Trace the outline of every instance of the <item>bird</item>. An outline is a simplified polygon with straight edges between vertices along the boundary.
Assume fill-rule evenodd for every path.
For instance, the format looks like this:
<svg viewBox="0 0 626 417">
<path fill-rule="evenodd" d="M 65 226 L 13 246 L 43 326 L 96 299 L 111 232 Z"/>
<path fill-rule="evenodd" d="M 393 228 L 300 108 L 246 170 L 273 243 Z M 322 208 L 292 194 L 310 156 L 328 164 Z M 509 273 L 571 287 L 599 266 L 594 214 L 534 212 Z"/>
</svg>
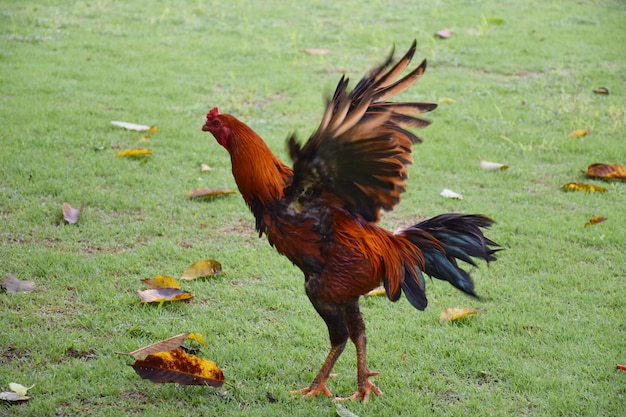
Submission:
<svg viewBox="0 0 626 417">
<path fill-rule="evenodd" d="M 413 145 L 422 141 L 412 130 L 427 127 L 431 122 L 417 115 L 430 112 L 438 106 L 434 102 L 392 101 L 394 97 L 415 84 L 425 72 L 428 63 L 425 59 L 413 69 L 407 70 L 418 46 L 414 40 L 407 52 L 398 60 L 394 59 L 394 47 L 383 62 L 369 71 L 350 89 L 349 78 L 342 75 L 332 96 L 327 97 L 324 111 L 319 125 L 306 142 L 301 143 L 294 132 L 287 136 L 287 146 L 293 166 L 283 163 L 254 130 L 231 114 L 221 113 L 216 106 L 208 112 L 202 130 L 210 133 L 230 155 L 233 176 L 242 197 L 254 216 L 259 237 L 265 236 L 270 244 L 303 272 L 306 295 L 328 328 L 331 349 L 309 386 L 291 392 L 306 396 L 333 396 L 327 384 L 331 371 L 350 339 L 355 344 L 357 359 L 357 389 L 351 396 L 338 398 L 368 401 L 372 395 L 382 395 L 382 391 L 369 379 L 379 374 L 368 369 L 366 353 L 366 329 L 359 306 L 360 297 L 382 284 L 389 301 L 396 302 L 404 294 L 410 304 L 420 311 L 427 307 L 424 274 L 448 282 L 464 293 L 477 298 L 471 276 L 457 261 L 476 267 L 475 258 L 490 262 L 495 260 L 499 245 L 485 236 L 484 231 L 495 222 L 482 214 L 445 213 L 422 221 L 409 227 L 392 232 L 379 225 L 382 211 L 390 211 L 398 204 L 407 184 L 408 166 L 414 162 L 412 154 Z"/>
</svg>

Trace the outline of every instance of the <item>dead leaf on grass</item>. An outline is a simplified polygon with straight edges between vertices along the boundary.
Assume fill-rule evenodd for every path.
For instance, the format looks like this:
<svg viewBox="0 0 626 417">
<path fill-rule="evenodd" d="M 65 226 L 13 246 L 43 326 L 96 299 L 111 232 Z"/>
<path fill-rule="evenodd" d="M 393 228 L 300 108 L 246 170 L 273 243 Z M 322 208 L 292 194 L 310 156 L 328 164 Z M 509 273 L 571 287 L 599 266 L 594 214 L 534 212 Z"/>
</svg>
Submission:
<svg viewBox="0 0 626 417">
<path fill-rule="evenodd" d="M 201 172 L 209 172 L 213 170 L 213 168 L 206 164 L 201 164 Z"/>
<path fill-rule="evenodd" d="M 585 136 L 589 134 L 589 131 L 585 129 L 578 129 L 573 131 L 568 134 L 568 137 L 580 137 Z"/>
<path fill-rule="evenodd" d="M 190 293 L 176 288 L 156 288 L 158 289 L 140 290 L 138 291 L 138 295 L 142 303 L 156 303 L 174 301 L 182 301 L 191 299 L 194 296 Z"/>
<path fill-rule="evenodd" d="M 136 361 L 132 366 L 140 377 L 144 378 L 156 383 L 177 383 L 183 385 L 210 385 L 214 387 L 219 387 L 223 385 L 224 381 L 224 377 L 223 373 L 216 363 L 196 356 L 187 354 L 181 349 L 175 349 L 165 352 L 160 352 L 148 355 L 145 359 Z"/>
<path fill-rule="evenodd" d="M 597 192 L 605 192 L 608 190 L 603 187 L 585 183 L 567 183 L 562 186 L 563 189 L 569 191 L 576 191 Z"/>
<path fill-rule="evenodd" d="M 165 275 L 156 275 L 155 277 L 148 279 L 143 279 L 142 282 L 143 283 L 154 289 L 163 288 L 172 288 L 179 289 L 181 288 L 179 282 L 173 277 Z"/>
<path fill-rule="evenodd" d="M 609 92 L 608 88 L 604 87 L 600 87 L 593 90 L 593 93 L 603 95 L 608 95 L 609 93 Z"/>
<path fill-rule="evenodd" d="M 205 340 L 201 334 L 197 333 L 190 333 L 187 337 L 187 339 L 196 341 L 197 342 L 205 346 L 208 346 L 207 342 Z"/>
<path fill-rule="evenodd" d="M 35 386 L 34 384 L 29 387 L 26 387 L 21 384 L 12 382 L 10 383 L 9 384 L 9 389 L 17 394 L 21 396 L 26 396 L 28 391 L 29 390 Z"/>
<path fill-rule="evenodd" d="M 128 130 L 141 132 L 145 131 L 155 133 L 159 128 L 155 125 L 152 126 L 139 124 L 120 121 L 111 121 L 111 124 Z"/>
<path fill-rule="evenodd" d="M 117 152 L 115 157 L 137 157 L 153 155 L 153 154 L 152 150 L 141 148 L 137 148 L 135 149 L 131 149 Z"/>
<path fill-rule="evenodd" d="M 366 297 L 374 296 L 378 296 L 385 295 L 386 293 L 384 286 L 380 286 L 372 290 L 365 294 L 363 295 Z"/>
<path fill-rule="evenodd" d="M 459 199 L 463 199 L 463 196 L 460 194 L 453 191 L 449 189 L 445 189 L 439 194 L 443 197 L 446 198 Z"/>
<path fill-rule="evenodd" d="M 329 53 L 330 52 L 328 49 L 316 48 L 307 48 L 303 50 L 305 51 L 304 52 L 311 55 L 325 55 Z"/>
<path fill-rule="evenodd" d="M 6 289 L 7 292 L 14 294 L 22 292 L 32 292 L 35 287 L 35 282 L 29 281 L 21 280 L 14 276 L 10 274 L 6 274 L 2 281 L 2 287 Z"/>
<path fill-rule="evenodd" d="M 443 29 L 435 33 L 436 36 L 442 39 L 446 39 L 450 38 L 453 32 L 451 29 L 447 28 L 445 29 Z"/>
<path fill-rule="evenodd" d="M 584 227 L 586 227 L 597 224 L 603 222 L 607 220 L 607 218 L 602 216 L 593 216 L 589 221 L 584 224 Z"/>
<path fill-rule="evenodd" d="M 626 166 L 615 163 L 610 164 L 596 163 L 589 166 L 585 174 L 590 177 L 594 177 L 604 179 L 626 179 Z"/>
<path fill-rule="evenodd" d="M 480 162 L 480 167 L 485 170 L 504 170 L 508 169 L 508 165 L 501 164 L 501 163 L 486 161 L 481 159 Z"/>
<path fill-rule="evenodd" d="M 182 333 L 160 341 L 155 343 L 136 350 L 130 353 L 126 353 L 118 352 L 118 354 L 127 355 L 133 356 L 136 359 L 145 359 L 148 355 L 160 352 L 166 352 L 180 347 L 189 334 L 187 333 Z"/>
<path fill-rule="evenodd" d="M 84 204 L 81 205 L 81 208 L 77 209 L 72 207 L 68 202 L 64 202 L 62 211 L 63 213 L 63 217 L 66 222 L 70 224 L 75 224 L 78 222 L 81 212 L 84 207 Z"/>
<path fill-rule="evenodd" d="M 186 280 L 190 280 L 221 274 L 222 272 L 222 266 L 218 261 L 214 260 L 203 260 L 194 263 L 187 268 L 182 274 L 181 279 Z"/>
<path fill-rule="evenodd" d="M 484 310 L 480 308 L 473 309 L 471 308 L 447 308 L 441 313 L 440 317 L 440 321 L 443 323 L 457 320 L 465 317 L 471 315 L 477 314 Z"/>
<path fill-rule="evenodd" d="M 31 397 L 27 396 L 22 396 L 14 392 L 0 392 L 0 400 L 4 400 L 2 401 L 17 403 L 27 401 L 31 399 Z"/>
<path fill-rule="evenodd" d="M 235 193 L 235 191 L 225 187 L 217 187 L 213 188 L 205 187 L 201 187 L 191 191 L 187 194 L 189 198 L 195 198 L 208 197 Z"/>
</svg>

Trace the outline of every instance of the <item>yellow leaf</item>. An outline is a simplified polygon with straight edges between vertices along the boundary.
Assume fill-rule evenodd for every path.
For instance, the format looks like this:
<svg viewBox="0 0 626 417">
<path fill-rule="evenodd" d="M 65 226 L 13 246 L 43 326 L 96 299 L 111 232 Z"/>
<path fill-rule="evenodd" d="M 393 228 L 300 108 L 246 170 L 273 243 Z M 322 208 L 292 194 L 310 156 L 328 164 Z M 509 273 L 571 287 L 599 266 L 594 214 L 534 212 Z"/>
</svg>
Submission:
<svg viewBox="0 0 626 417">
<path fill-rule="evenodd" d="M 154 289 L 161 288 L 170 288 L 181 289 L 180 285 L 176 279 L 170 276 L 162 275 L 158 275 L 153 278 L 141 280 L 143 283 Z"/>
<path fill-rule="evenodd" d="M 588 227 L 588 226 L 597 224 L 603 222 L 607 220 L 607 218 L 600 216 L 593 216 L 589 221 L 584 224 L 584 227 Z"/>
<path fill-rule="evenodd" d="M 199 343 L 205 346 L 209 346 L 208 345 L 202 335 L 198 333 L 190 333 L 187 337 L 187 339 L 194 340 Z"/>
<path fill-rule="evenodd" d="M 223 187 L 210 188 L 208 187 L 201 187 L 191 191 L 187 194 L 189 198 L 193 198 L 208 197 L 229 194 L 233 194 L 234 192 L 233 190 Z"/>
<path fill-rule="evenodd" d="M 376 296 L 385 295 L 386 293 L 386 292 L 383 286 L 380 286 L 376 288 L 363 295 L 367 297 L 372 296 Z"/>
<path fill-rule="evenodd" d="M 562 186 L 563 190 L 573 191 L 577 191 L 598 192 L 605 192 L 608 190 L 603 187 L 590 184 L 582 183 L 567 183 Z"/>
<path fill-rule="evenodd" d="M 18 383 L 12 383 L 9 383 L 9 389 L 17 394 L 17 395 L 22 396 L 26 396 L 29 389 L 33 388 L 34 384 L 29 387 L 26 387 Z"/>
<path fill-rule="evenodd" d="M 503 164 L 494 162 L 486 161 L 481 159 L 480 162 L 480 167 L 485 170 L 504 170 L 508 169 L 508 166 Z"/>
<path fill-rule="evenodd" d="M 580 137 L 585 136 L 589 134 L 589 131 L 585 129 L 578 129 L 573 131 L 568 134 L 568 137 Z"/>
<path fill-rule="evenodd" d="M 440 322 L 448 322 L 457 320 L 467 316 L 476 314 L 482 311 L 481 307 L 476 309 L 464 308 L 447 308 L 441 313 L 440 318 Z"/>
<path fill-rule="evenodd" d="M 605 179 L 626 179 L 626 166 L 615 163 L 611 164 L 605 164 L 597 163 L 589 166 L 586 175 L 591 177 L 595 177 Z"/>
<path fill-rule="evenodd" d="M 138 296 L 140 297 L 141 303 L 158 303 L 166 301 L 177 301 L 188 300 L 194 297 L 189 292 L 174 288 L 159 288 L 157 289 L 151 289 L 142 291 L 138 291 Z"/>
<path fill-rule="evenodd" d="M 222 386 L 224 382 L 224 376 L 221 370 L 215 362 L 185 353 L 182 349 L 174 349 L 167 352 L 160 352 L 149 355 L 143 360 L 137 360 L 132 366 L 140 377 L 156 383 L 165 383 L 169 382 L 176 383 L 183 385 L 210 385 L 216 387 Z"/>
<path fill-rule="evenodd" d="M 116 155 L 118 157 L 135 157 L 139 156 L 152 155 L 153 153 L 152 151 L 148 149 L 138 148 L 136 149 L 131 149 L 117 152 Z"/>
<path fill-rule="evenodd" d="M 451 104 L 456 103 L 456 100 L 452 99 L 453 98 L 449 98 L 443 97 L 445 98 L 440 98 L 438 101 L 443 104 Z"/>
<path fill-rule="evenodd" d="M 220 274 L 222 270 L 221 264 L 217 261 L 213 260 L 203 260 L 194 263 L 185 270 L 180 279 L 189 280 Z"/>
</svg>

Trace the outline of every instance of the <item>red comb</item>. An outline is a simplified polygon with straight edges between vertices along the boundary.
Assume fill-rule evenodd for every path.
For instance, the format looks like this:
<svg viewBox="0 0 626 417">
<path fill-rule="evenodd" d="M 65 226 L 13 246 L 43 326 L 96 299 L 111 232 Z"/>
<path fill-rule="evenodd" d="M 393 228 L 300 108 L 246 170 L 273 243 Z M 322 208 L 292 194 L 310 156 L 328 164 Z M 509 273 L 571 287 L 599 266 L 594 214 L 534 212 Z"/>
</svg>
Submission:
<svg viewBox="0 0 626 417">
<path fill-rule="evenodd" d="M 207 119 L 209 119 L 217 116 L 218 114 L 219 116 L 219 111 L 217 107 L 214 107 L 212 110 L 211 109 L 207 115 Z"/>
</svg>

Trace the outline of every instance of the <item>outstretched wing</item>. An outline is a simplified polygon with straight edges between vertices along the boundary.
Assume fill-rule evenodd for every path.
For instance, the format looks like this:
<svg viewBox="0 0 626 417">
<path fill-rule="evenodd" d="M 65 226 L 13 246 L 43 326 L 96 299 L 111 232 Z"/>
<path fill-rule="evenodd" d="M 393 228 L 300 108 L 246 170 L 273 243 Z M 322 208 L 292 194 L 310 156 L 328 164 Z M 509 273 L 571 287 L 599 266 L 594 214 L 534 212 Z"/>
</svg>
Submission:
<svg viewBox="0 0 626 417">
<path fill-rule="evenodd" d="M 390 102 L 391 98 L 407 89 L 419 79 L 426 69 L 426 60 L 403 77 L 399 78 L 409 64 L 416 50 L 415 40 L 407 53 L 393 65 L 393 51 L 383 64 L 375 68 L 348 93 L 348 79 L 344 76 L 339 82 L 332 99 L 328 101 L 324 115 L 318 129 L 302 147 L 293 136 L 289 138 L 288 143 L 290 154 L 294 162 L 294 179 L 292 191 L 294 197 L 313 194 L 317 191 L 331 192 L 353 213 L 361 215 L 368 221 L 378 221 L 380 209 L 390 210 L 400 201 L 400 194 L 406 190 L 407 166 L 413 162 L 411 154 L 413 144 L 422 141 L 408 128 L 423 128 L 431 123 L 413 115 L 431 111 L 437 107 L 435 103 L 415 102 Z"/>
</svg>

